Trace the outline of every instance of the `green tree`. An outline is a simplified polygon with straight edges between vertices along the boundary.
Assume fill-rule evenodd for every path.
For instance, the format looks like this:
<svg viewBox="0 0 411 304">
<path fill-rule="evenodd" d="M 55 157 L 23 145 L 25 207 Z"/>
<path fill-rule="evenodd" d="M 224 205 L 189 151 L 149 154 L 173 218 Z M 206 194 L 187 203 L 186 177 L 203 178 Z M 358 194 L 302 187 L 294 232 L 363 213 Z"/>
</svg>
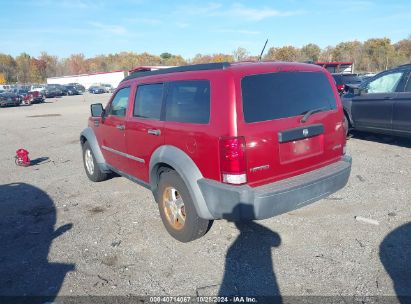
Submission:
<svg viewBox="0 0 411 304">
<path fill-rule="evenodd" d="M 165 53 L 160 54 L 160 58 L 165 61 L 173 57 L 173 55 L 167 52 L 163 52 Z"/>
<path fill-rule="evenodd" d="M 0 73 L 3 74 L 6 82 L 12 82 L 16 80 L 16 74 L 17 66 L 16 62 L 12 56 L 4 54 L 0 54 Z"/>
<path fill-rule="evenodd" d="M 30 79 L 30 74 L 31 56 L 26 53 L 22 53 L 18 56 L 17 56 L 15 60 L 17 65 L 17 81 L 21 83 L 28 83 Z"/>
<path fill-rule="evenodd" d="M 321 50 L 321 52 L 319 56 L 319 61 L 329 62 L 335 60 L 333 59 L 334 47 L 330 46 L 327 46 L 325 49 Z"/>
<path fill-rule="evenodd" d="M 249 60 L 250 55 L 247 49 L 240 47 L 237 48 L 237 49 L 233 51 L 233 55 L 234 61 L 244 61 Z"/>
<path fill-rule="evenodd" d="M 264 59 L 269 60 L 288 61 L 289 62 L 298 61 L 300 57 L 300 51 L 299 49 L 292 46 L 282 46 L 284 47 L 276 48 L 273 47 L 268 50 L 267 54 L 264 58 Z"/>
<path fill-rule="evenodd" d="M 397 65 L 411 63 L 411 36 L 410 36 L 406 39 L 404 39 L 397 42 L 394 46 L 396 54 L 396 56 L 395 61 Z"/>
<path fill-rule="evenodd" d="M 192 59 L 190 63 L 195 64 L 209 63 L 212 62 L 212 57 L 210 55 L 196 54 L 194 58 Z"/>
<path fill-rule="evenodd" d="M 346 61 L 353 62 L 354 66 L 357 70 L 361 70 L 363 71 L 367 70 L 367 66 L 368 58 L 365 57 L 367 56 L 364 52 L 364 47 L 362 43 L 358 41 L 350 41 L 344 42 L 338 44 L 333 50 L 333 56 L 334 60 L 339 61 Z"/>
<path fill-rule="evenodd" d="M 394 62 L 393 57 L 395 53 L 394 45 L 391 44 L 391 40 L 388 38 L 381 38 L 377 39 L 370 39 L 364 42 L 364 49 L 365 53 L 369 58 L 369 65 L 366 69 L 370 71 L 375 71 L 375 72 L 388 69 Z"/>
<path fill-rule="evenodd" d="M 321 49 L 318 45 L 311 43 L 302 47 L 300 51 L 302 61 L 314 61 L 312 62 L 318 61 L 321 53 Z"/>
<path fill-rule="evenodd" d="M 43 51 L 38 58 L 40 60 L 44 62 L 45 62 L 45 68 L 42 72 L 42 78 L 45 79 L 48 77 L 53 77 L 57 76 L 58 65 L 59 61 L 57 56 L 53 56 L 48 54 L 48 53 Z"/>
</svg>

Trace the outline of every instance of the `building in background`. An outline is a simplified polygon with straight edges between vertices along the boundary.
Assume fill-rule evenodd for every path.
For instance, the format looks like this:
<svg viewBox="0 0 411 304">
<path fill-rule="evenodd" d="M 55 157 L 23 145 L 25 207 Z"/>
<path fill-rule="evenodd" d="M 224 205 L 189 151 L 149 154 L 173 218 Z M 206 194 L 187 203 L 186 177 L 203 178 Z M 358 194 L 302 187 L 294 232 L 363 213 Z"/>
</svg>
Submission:
<svg viewBox="0 0 411 304">
<path fill-rule="evenodd" d="M 128 70 L 121 70 L 109 72 L 105 72 L 86 74 L 55 77 L 51 77 L 47 78 L 47 84 L 58 84 L 65 85 L 71 83 L 78 83 L 82 85 L 87 89 L 92 85 L 109 84 L 115 89 L 123 79 L 131 73 L 142 72 L 172 67 L 170 66 L 141 66 Z"/>
<path fill-rule="evenodd" d="M 58 84 L 65 85 L 71 83 L 78 83 L 82 85 L 87 89 L 92 85 L 107 84 L 111 84 L 115 89 L 121 81 L 128 75 L 128 71 L 121 70 L 119 71 L 106 72 L 89 74 L 73 75 L 57 77 L 51 77 L 47 78 L 47 84 Z"/>
</svg>

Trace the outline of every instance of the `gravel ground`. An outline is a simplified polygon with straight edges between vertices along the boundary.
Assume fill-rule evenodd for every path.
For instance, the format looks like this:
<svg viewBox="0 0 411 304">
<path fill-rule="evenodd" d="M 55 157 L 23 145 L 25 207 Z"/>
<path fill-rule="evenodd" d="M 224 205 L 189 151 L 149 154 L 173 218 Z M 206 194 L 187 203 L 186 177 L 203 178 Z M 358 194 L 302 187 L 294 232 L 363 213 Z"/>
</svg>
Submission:
<svg viewBox="0 0 411 304">
<path fill-rule="evenodd" d="M 348 147 L 354 161 L 348 186 L 326 199 L 301 209 L 273 218 L 248 224 L 238 224 L 217 220 L 207 235 L 199 240 L 186 244 L 179 243 L 169 236 L 163 226 L 151 192 L 122 177 L 116 177 L 101 183 L 93 183 L 87 179 L 83 168 L 79 143 L 79 134 L 86 125 L 91 102 L 107 102 L 109 95 L 87 95 L 48 99 L 45 104 L 0 109 L 0 282 L 0 295 L 213 295 L 234 292 L 244 295 L 321 296 L 353 296 L 359 299 L 369 296 L 411 295 L 411 207 L 411 141 L 371 135 L 357 134 L 349 140 Z M 28 149 L 32 160 L 38 164 L 25 168 L 14 165 L 15 151 L 21 147 Z M 360 221 L 357 216 L 375 220 L 379 224 Z"/>
</svg>

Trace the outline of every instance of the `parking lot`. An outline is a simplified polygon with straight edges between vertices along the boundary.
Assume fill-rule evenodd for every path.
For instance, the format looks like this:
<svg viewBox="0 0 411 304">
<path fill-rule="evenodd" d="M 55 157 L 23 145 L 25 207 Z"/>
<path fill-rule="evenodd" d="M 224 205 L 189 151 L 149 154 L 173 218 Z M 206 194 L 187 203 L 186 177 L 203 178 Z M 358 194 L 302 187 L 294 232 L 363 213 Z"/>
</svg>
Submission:
<svg viewBox="0 0 411 304">
<path fill-rule="evenodd" d="M 168 234 L 162 224 L 157 207 L 150 191 L 122 177 L 116 177 L 101 183 L 91 183 L 84 172 L 78 135 L 86 125 L 90 103 L 95 102 L 106 102 L 111 94 L 86 95 L 47 99 L 45 104 L 0 109 L 0 238 L 3 248 L 0 254 L 0 295 L 32 294 L 69 295 L 214 295 L 235 292 L 246 295 L 317 296 L 354 296 L 360 299 L 367 296 L 395 296 L 397 292 L 411 295 L 411 270 L 404 265 L 411 262 L 411 166 L 411 140 L 356 133 L 348 142 L 348 150 L 353 158 L 352 173 L 347 186 L 330 197 L 309 206 L 271 219 L 245 224 L 216 221 L 205 237 L 187 244 L 179 243 Z M 14 157 L 17 148 L 27 148 L 34 165 L 26 168 L 15 166 Z"/>
</svg>

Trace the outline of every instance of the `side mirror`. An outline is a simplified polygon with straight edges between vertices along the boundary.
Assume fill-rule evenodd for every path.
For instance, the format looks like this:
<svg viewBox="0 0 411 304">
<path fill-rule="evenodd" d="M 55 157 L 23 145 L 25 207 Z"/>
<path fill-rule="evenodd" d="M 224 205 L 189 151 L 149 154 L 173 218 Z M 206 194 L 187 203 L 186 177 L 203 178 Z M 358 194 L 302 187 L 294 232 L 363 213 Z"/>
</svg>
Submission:
<svg viewBox="0 0 411 304">
<path fill-rule="evenodd" d="M 97 104 L 93 104 L 90 106 L 91 110 L 91 116 L 94 117 L 102 117 L 104 114 L 104 109 L 101 103 L 95 103 Z"/>
</svg>

